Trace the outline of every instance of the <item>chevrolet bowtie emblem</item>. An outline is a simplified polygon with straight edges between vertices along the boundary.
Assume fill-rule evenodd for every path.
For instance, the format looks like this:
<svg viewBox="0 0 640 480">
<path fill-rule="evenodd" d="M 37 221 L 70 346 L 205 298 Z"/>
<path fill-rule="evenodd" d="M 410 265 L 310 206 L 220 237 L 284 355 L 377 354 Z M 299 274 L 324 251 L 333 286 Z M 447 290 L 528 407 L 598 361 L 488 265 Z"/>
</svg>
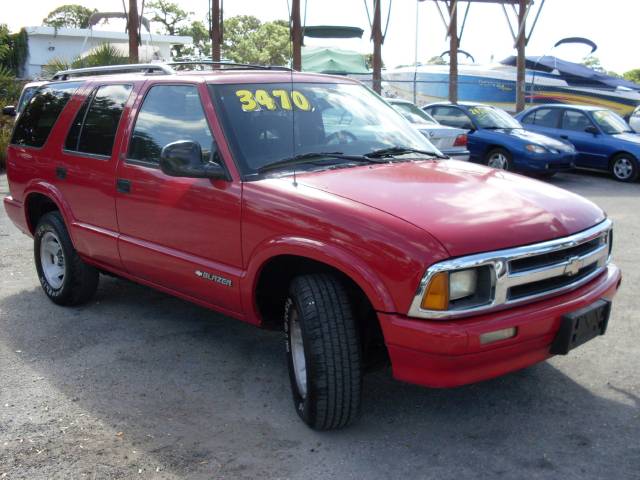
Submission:
<svg viewBox="0 0 640 480">
<path fill-rule="evenodd" d="M 568 259 L 567 264 L 564 270 L 564 274 L 568 276 L 574 276 L 579 272 L 582 267 L 582 262 L 579 257 L 575 256 Z"/>
</svg>

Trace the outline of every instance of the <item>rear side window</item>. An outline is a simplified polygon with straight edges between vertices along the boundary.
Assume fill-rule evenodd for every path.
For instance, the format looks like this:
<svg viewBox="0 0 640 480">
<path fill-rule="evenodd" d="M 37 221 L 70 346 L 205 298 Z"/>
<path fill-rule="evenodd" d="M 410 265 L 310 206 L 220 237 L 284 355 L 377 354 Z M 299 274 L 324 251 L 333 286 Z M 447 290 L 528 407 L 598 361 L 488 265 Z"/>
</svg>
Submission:
<svg viewBox="0 0 640 480">
<path fill-rule="evenodd" d="M 61 112 L 75 91 L 83 82 L 68 82 L 70 83 L 50 84 L 40 88 L 26 106 L 19 118 L 14 131 L 11 143 L 18 145 L 32 147 L 42 147 L 45 143 Z"/>
<path fill-rule="evenodd" d="M 126 102 L 131 92 L 131 85 L 106 85 L 98 88 L 89 96 L 77 114 L 66 140 L 65 145 L 66 150 L 97 155 L 111 156 L 118 125 Z"/>
<path fill-rule="evenodd" d="M 168 144 L 176 141 L 187 140 L 199 143 L 202 149 L 203 161 L 209 161 L 216 148 L 212 134 L 208 125 L 196 86 L 186 85 L 156 85 L 149 90 L 139 111 L 132 135 L 127 159 L 152 164 L 159 164 L 161 150 Z"/>
<path fill-rule="evenodd" d="M 544 127 L 553 128 L 557 128 L 558 124 L 558 120 L 560 115 L 561 110 L 554 108 L 540 108 L 531 113 L 524 118 L 523 123 L 536 125 Z"/>
</svg>

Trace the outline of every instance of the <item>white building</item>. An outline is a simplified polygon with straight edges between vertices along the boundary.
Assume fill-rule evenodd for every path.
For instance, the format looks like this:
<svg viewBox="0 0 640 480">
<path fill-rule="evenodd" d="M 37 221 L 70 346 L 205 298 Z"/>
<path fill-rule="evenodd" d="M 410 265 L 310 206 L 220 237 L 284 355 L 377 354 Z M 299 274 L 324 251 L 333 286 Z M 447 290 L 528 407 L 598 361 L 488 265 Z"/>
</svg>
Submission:
<svg viewBox="0 0 640 480">
<path fill-rule="evenodd" d="M 87 53 L 94 48 L 105 43 L 111 44 L 123 52 L 126 57 L 128 53 L 128 35 L 123 32 L 118 32 L 87 29 L 56 28 L 43 26 L 25 27 L 28 37 L 28 58 L 25 64 L 23 76 L 27 78 L 39 78 L 43 65 L 54 59 L 62 59 L 70 63 L 74 59 Z M 187 36 L 174 36 L 143 33 L 139 56 L 141 62 L 158 61 L 169 61 L 171 57 L 171 46 L 176 45 L 192 44 L 192 38 Z"/>
</svg>

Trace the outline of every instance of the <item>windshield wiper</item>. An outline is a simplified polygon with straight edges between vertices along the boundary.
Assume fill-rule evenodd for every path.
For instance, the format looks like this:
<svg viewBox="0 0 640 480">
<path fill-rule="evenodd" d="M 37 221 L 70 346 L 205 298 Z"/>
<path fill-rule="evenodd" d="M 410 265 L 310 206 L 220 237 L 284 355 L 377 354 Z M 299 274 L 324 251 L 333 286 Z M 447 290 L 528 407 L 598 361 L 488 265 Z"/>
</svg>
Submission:
<svg viewBox="0 0 640 480">
<path fill-rule="evenodd" d="M 432 157 L 443 159 L 449 159 L 450 157 L 441 154 L 433 151 L 428 151 L 416 149 L 410 147 L 394 146 L 392 147 L 384 148 L 372 151 L 368 153 L 364 154 L 364 157 L 371 159 L 377 158 L 390 157 L 401 155 L 405 154 L 414 153 L 425 155 Z"/>
<path fill-rule="evenodd" d="M 283 167 L 307 163 L 312 163 L 316 161 L 324 159 L 333 160 L 337 159 L 341 160 L 354 161 L 364 163 L 374 163 L 375 161 L 364 156 L 352 155 L 347 155 L 342 152 L 307 152 L 309 153 L 300 154 L 267 164 L 257 169 L 258 174 Z"/>
</svg>

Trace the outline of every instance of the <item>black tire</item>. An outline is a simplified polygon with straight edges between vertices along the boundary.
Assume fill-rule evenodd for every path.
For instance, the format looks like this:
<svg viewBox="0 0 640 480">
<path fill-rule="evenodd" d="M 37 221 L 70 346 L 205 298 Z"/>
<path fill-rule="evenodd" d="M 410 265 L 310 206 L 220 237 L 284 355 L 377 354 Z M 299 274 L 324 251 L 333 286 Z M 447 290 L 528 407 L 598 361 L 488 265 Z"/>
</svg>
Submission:
<svg viewBox="0 0 640 480">
<path fill-rule="evenodd" d="M 640 167 L 637 159 L 629 154 L 622 153 L 617 155 L 611 160 L 610 171 L 614 178 L 619 181 L 629 183 L 636 181 L 640 172 Z M 625 168 L 620 169 L 618 165 L 625 161 Z"/>
<path fill-rule="evenodd" d="M 82 261 L 73 246 L 62 217 L 57 210 L 44 215 L 37 224 L 34 235 L 34 255 L 36 268 L 41 285 L 46 295 L 56 304 L 66 306 L 78 305 L 86 302 L 91 299 L 97 289 L 99 278 L 98 270 Z M 47 261 L 41 248 L 44 237 L 48 238 L 52 236 L 57 240 L 62 257 L 62 266 L 63 276 L 60 285 L 53 285 L 48 279 L 44 272 L 43 262 Z M 52 259 L 57 257 L 51 256 Z"/>
<path fill-rule="evenodd" d="M 316 430 L 329 430 L 342 428 L 352 423 L 358 416 L 360 411 L 362 384 L 362 357 L 360 339 L 356 321 L 348 295 L 342 284 L 330 274 L 311 274 L 297 277 L 293 280 L 285 306 L 285 326 L 288 368 L 295 407 L 299 416 L 307 425 Z M 294 365 L 295 331 L 296 326 L 301 334 L 305 364 L 306 394 L 299 388 Z"/>
<path fill-rule="evenodd" d="M 492 160 L 494 156 L 501 155 L 503 156 L 506 163 L 504 168 L 499 168 L 508 171 L 512 171 L 513 167 L 512 156 L 511 154 L 507 149 L 497 147 L 489 151 L 485 157 L 485 164 L 491 167 Z M 497 166 L 492 168 L 498 168 Z"/>
</svg>

